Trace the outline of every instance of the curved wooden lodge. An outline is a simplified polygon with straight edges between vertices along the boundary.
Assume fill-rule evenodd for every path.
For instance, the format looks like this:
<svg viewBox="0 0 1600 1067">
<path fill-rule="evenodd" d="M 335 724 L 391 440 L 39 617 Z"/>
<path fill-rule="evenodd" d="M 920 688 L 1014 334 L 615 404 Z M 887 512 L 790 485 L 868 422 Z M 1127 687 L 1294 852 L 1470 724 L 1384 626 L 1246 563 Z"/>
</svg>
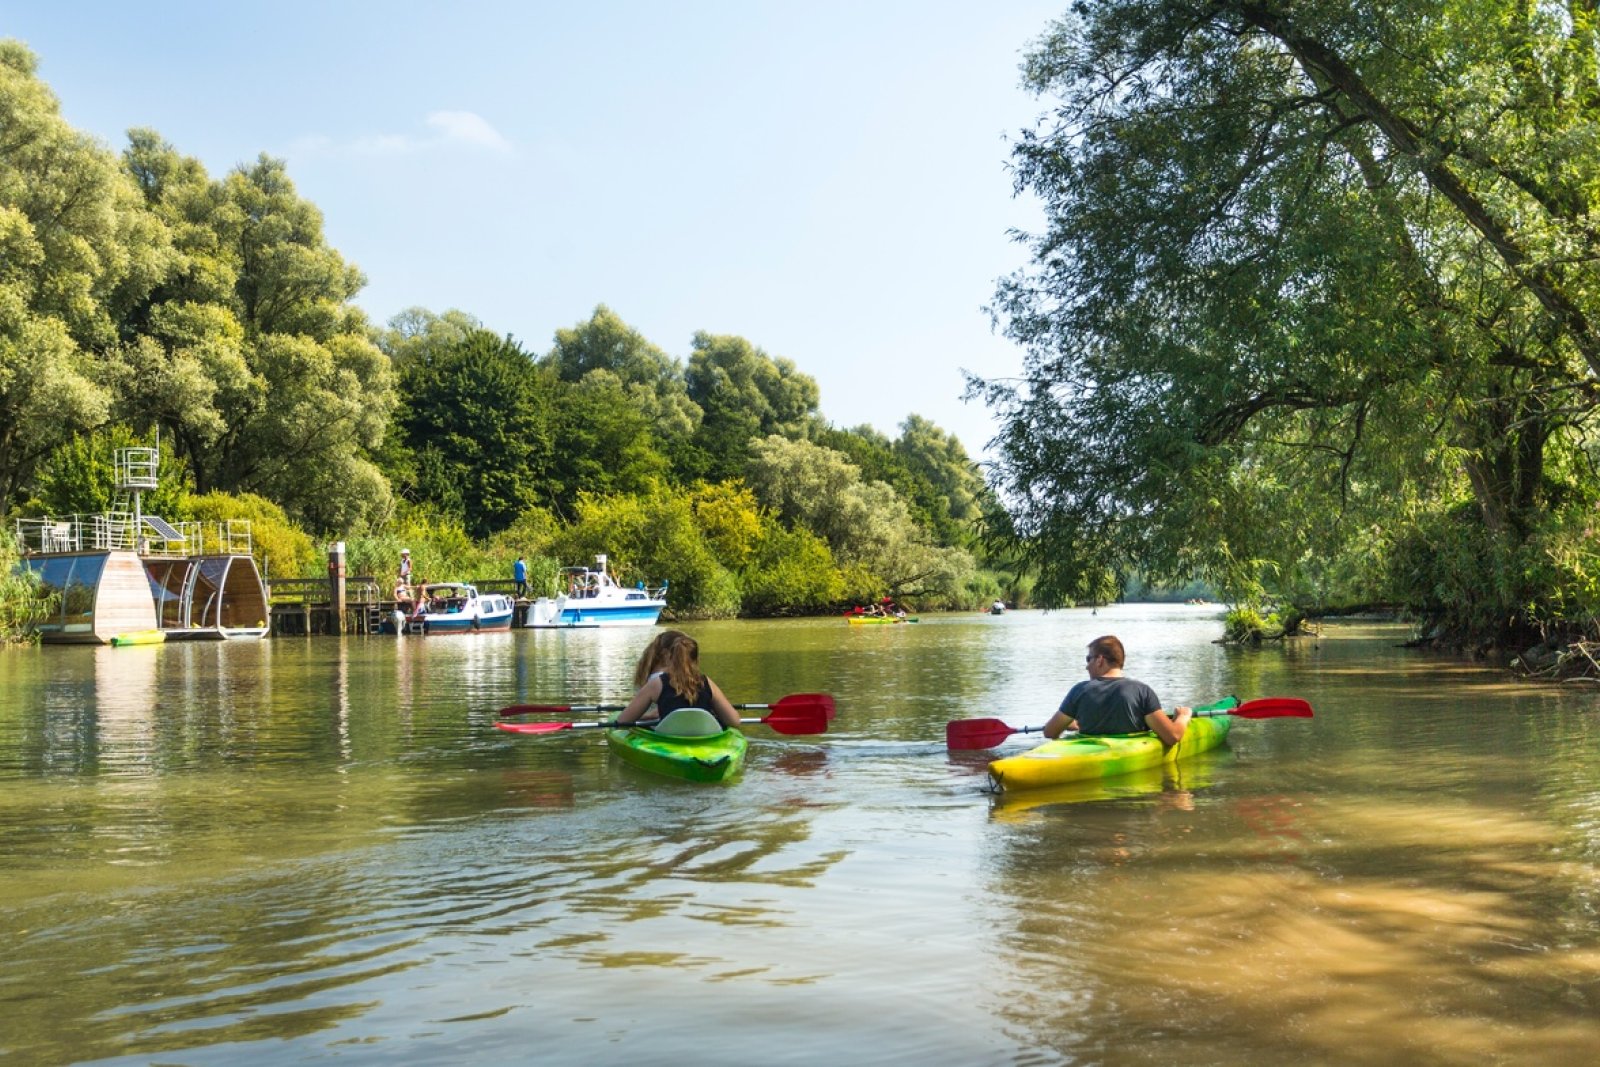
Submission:
<svg viewBox="0 0 1600 1067">
<path fill-rule="evenodd" d="M 269 632 L 267 591 L 248 548 L 248 533 L 230 524 L 208 539 L 199 528 L 181 531 L 158 521 L 146 528 L 155 536 L 120 537 L 117 525 L 101 521 L 19 520 L 17 531 L 25 553 L 19 565 L 35 574 L 46 592 L 54 594 L 52 613 L 31 623 L 43 642 L 59 643 L 108 643 L 120 635 L 149 630 L 163 631 L 167 640 L 263 637 Z"/>
</svg>

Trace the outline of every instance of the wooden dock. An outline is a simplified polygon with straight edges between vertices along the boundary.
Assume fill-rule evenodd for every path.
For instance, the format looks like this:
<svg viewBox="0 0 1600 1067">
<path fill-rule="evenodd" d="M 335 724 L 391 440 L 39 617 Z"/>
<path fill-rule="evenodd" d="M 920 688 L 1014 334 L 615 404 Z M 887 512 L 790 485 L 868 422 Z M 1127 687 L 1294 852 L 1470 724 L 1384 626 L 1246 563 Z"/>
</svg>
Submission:
<svg viewBox="0 0 1600 1067">
<path fill-rule="evenodd" d="M 287 579 L 268 583 L 272 636 L 291 636 L 379 635 L 384 620 L 400 607 L 397 602 L 387 597 L 378 580 L 369 576 L 344 578 L 343 610 L 339 608 L 335 578 Z M 472 583 L 482 592 L 498 592 L 510 595 L 516 586 L 512 580 L 486 580 Z M 527 599 L 517 600 L 513 628 L 519 627 Z"/>
</svg>

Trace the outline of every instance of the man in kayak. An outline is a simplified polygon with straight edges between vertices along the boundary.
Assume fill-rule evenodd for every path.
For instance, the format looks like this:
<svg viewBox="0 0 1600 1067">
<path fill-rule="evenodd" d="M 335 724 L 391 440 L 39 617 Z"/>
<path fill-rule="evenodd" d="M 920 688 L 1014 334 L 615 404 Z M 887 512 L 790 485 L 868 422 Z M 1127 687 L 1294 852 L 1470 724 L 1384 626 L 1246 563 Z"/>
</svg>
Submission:
<svg viewBox="0 0 1600 1067">
<path fill-rule="evenodd" d="M 1096 639 L 1088 645 L 1086 663 L 1089 679 L 1078 683 L 1071 689 L 1056 712 L 1042 729 L 1046 738 L 1055 738 L 1069 730 L 1076 730 L 1084 736 L 1153 732 L 1169 748 L 1182 740 L 1191 716 L 1191 708 L 1178 706 L 1172 718 L 1165 713 L 1155 692 L 1148 685 L 1123 675 L 1125 649 L 1117 637 L 1108 635 Z"/>
</svg>

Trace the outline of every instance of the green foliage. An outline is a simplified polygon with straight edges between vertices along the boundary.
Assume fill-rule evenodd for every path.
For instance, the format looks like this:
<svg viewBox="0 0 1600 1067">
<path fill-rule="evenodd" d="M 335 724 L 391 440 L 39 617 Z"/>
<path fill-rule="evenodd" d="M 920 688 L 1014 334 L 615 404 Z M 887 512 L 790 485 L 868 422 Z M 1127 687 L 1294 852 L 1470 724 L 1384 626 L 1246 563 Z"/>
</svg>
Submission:
<svg viewBox="0 0 1600 1067">
<path fill-rule="evenodd" d="M 148 207 L 148 217 L 170 235 L 175 253 L 172 266 L 150 292 L 127 311 L 126 330 L 136 333 L 109 377 L 118 385 L 122 415 L 137 426 L 158 422 L 169 435 L 200 488 L 260 493 L 282 503 L 289 514 L 317 530 L 346 530 L 383 519 L 391 505 L 388 482 L 371 458 L 383 441 L 396 397 L 389 358 L 368 338 L 368 325 L 351 302 L 365 278 L 323 240 L 321 212 L 297 195 L 283 163 L 265 156 L 213 183 L 196 161 L 184 158 L 150 130 L 135 130 L 123 162 Z"/>
<path fill-rule="evenodd" d="M 113 424 L 98 430 L 78 434 L 57 447 L 42 464 L 35 484 L 34 495 L 25 509 L 35 515 L 64 515 L 98 513 L 131 506 L 131 500 L 121 499 L 115 485 L 115 456 L 121 448 L 154 446 L 154 440 L 137 434 L 123 424 Z M 141 491 L 141 511 L 173 520 L 188 515 L 188 477 L 180 461 L 165 449 L 160 453 L 156 489 Z"/>
<path fill-rule="evenodd" d="M 669 461 L 657 447 L 658 439 L 648 406 L 639 404 L 638 388 L 626 388 L 612 371 L 595 368 L 575 384 L 557 383 L 553 408 L 553 436 L 560 444 L 551 457 L 547 503 L 559 513 L 569 513 L 581 491 L 597 494 L 638 493 L 668 474 Z"/>
<path fill-rule="evenodd" d="M 1014 147 L 1018 184 L 1045 202 L 1046 228 L 1032 238 L 1033 266 L 1001 285 L 994 308 L 1029 353 L 1022 382 L 972 383 L 1000 414 L 998 486 L 1051 601 L 1082 595 L 1088 574 L 1134 570 L 1162 584 L 1201 575 L 1238 602 L 1273 594 L 1311 602 L 1359 599 L 1374 584 L 1361 554 L 1394 540 L 1400 587 L 1466 631 L 1507 636 L 1527 627 L 1531 540 L 1581 477 L 1551 467 L 1586 434 L 1600 362 L 1600 242 L 1590 224 L 1600 165 L 1593 129 L 1595 23 L 1552 19 L 1529 5 L 1409 3 L 1394 7 L 1111 1 L 1077 7 L 1039 42 L 1024 67 L 1030 87 L 1053 98 L 1048 117 Z M 1471 494 L 1474 505 L 1441 529 L 1428 502 Z"/>
<path fill-rule="evenodd" d="M 578 384 L 598 374 L 617 381 L 628 395 L 630 406 L 643 414 L 668 454 L 675 454 L 700 425 L 702 414 L 700 406 L 690 399 L 683 366 L 625 323 L 605 305 L 599 305 L 586 323 L 557 331 L 554 346 L 544 360 L 563 383 Z"/>
<path fill-rule="evenodd" d="M 752 442 L 769 435 L 804 439 L 816 429 L 819 389 L 814 379 L 799 372 L 790 360 L 771 357 L 742 337 L 696 333 L 686 375 L 689 397 L 703 410 L 702 422 L 693 436 L 686 462 L 689 468 L 678 473 L 717 482 L 742 475 Z"/>
<path fill-rule="evenodd" d="M 1248 644 L 1258 644 L 1269 635 L 1276 625 L 1276 616 L 1264 618 L 1255 607 L 1243 606 L 1228 610 L 1224 620 L 1224 640 L 1229 643 Z"/>
<path fill-rule="evenodd" d="M 37 467 L 59 444 L 106 421 L 112 399 L 99 363 L 118 343 L 118 315 L 150 289 L 167 267 L 171 250 L 166 232 L 141 211 L 138 190 L 119 169 L 115 158 L 89 136 L 73 131 L 61 117 L 55 96 L 36 77 L 35 56 L 17 41 L 0 41 L 0 127 L 5 142 L 0 154 L 0 516 L 27 494 Z"/>
<path fill-rule="evenodd" d="M 743 592 L 743 609 L 747 614 L 773 616 L 821 613 L 847 600 L 846 580 L 834 563 L 832 554 L 823 540 L 804 528 L 789 530 L 770 518 L 762 526 L 747 567 L 740 575 Z"/>
<path fill-rule="evenodd" d="M 310 536 L 291 521 L 281 506 L 254 494 L 232 494 L 216 491 L 188 497 L 185 518 L 209 524 L 231 520 L 248 520 L 251 525 L 252 554 L 265 579 L 325 576 L 326 560 Z"/>
<path fill-rule="evenodd" d="M 767 531 L 754 494 L 740 481 L 729 481 L 713 485 L 700 484 L 692 493 L 691 501 L 696 521 L 710 549 L 722 565 L 736 571 L 742 570 L 750 563 Z"/>
<path fill-rule="evenodd" d="M 601 552 L 608 555 L 613 572 L 622 584 L 669 582 L 669 606 L 674 615 L 697 617 L 728 617 L 737 613 L 741 597 L 735 576 L 717 560 L 696 521 L 691 497 L 663 484 L 655 486 L 649 495 L 600 497 L 580 494 L 576 520 L 556 537 L 552 550 L 560 559 L 585 563 Z"/>
<path fill-rule="evenodd" d="M 37 580 L 31 572 L 18 570 L 20 552 L 14 535 L 9 528 L 0 528 L 0 644 L 30 639 L 37 640 L 37 634 L 29 630 L 28 623 L 46 615 L 52 610 L 53 594 L 45 594 L 40 591 Z"/>
<path fill-rule="evenodd" d="M 397 419 L 417 460 L 417 501 L 443 514 L 457 517 L 471 536 L 482 538 L 504 527 L 540 499 L 552 459 L 555 438 L 548 387 L 526 353 L 512 341 L 481 330 L 405 364 L 401 386 L 406 399 Z"/>
<path fill-rule="evenodd" d="M 901 425 L 902 437 L 892 441 L 866 425 L 849 430 L 825 429 L 814 434 L 815 443 L 843 454 L 859 470 L 862 480 L 886 482 L 905 502 L 916 522 L 943 544 L 955 544 L 970 547 L 975 543 L 983 510 L 993 501 L 978 469 L 967 456 L 960 442 L 932 423 L 914 414 Z"/>
<path fill-rule="evenodd" d="M 855 566 L 872 578 L 864 584 L 879 586 L 898 598 L 923 597 L 930 604 L 961 603 L 963 585 L 976 566 L 971 556 L 964 549 L 939 546 L 917 525 L 904 501 L 884 482 L 863 482 L 859 471 L 841 453 L 803 441 L 793 441 L 774 435 L 753 443 L 746 478 L 757 499 L 791 528 L 804 527 L 821 536 L 843 568 Z M 853 596 L 861 591 L 861 584 L 847 580 L 847 592 Z"/>
</svg>

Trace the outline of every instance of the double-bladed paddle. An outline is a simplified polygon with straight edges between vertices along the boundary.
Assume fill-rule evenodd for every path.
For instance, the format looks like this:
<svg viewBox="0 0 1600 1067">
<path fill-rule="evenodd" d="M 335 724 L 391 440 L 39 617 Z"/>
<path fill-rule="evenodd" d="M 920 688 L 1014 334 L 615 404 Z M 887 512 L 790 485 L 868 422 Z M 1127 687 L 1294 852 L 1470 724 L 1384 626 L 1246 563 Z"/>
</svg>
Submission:
<svg viewBox="0 0 1600 1067">
<path fill-rule="evenodd" d="M 771 712 L 763 718 L 741 720 L 740 726 L 763 724 L 780 733 L 797 735 L 826 733 L 828 721 L 827 712 L 820 702 L 807 702 L 784 707 L 781 700 L 778 705 L 770 705 Z M 541 735 L 580 729 L 612 729 L 627 725 L 649 727 L 650 723 L 622 724 L 614 721 L 604 722 L 587 722 L 495 723 L 499 730 L 518 734 Z M 768 708 L 766 704 L 740 704 L 736 708 Z M 598 710 L 619 710 L 623 705 L 617 706 Z M 584 710 L 580 706 L 571 710 Z M 833 703 L 829 697 L 828 707 Z"/>
<path fill-rule="evenodd" d="M 769 709 L 781 716 L 793 715 L 814 709 L 822 715 L 825 722 L 834 720 L 836 710 L 833 695 L 826 693 L 803 693 L 784 696 L 774 704 L 748 703 L 732 705 L 739 710 L 758 710 Z M 532 704 L 513 705 L 501 708 L 497 713 L 499 717 L 511 717 L 540 713 L 585 713 L 623 710 L 627 705 L 619 703 L 582 705 Z"/>
<path fill-rule="evenodd" d="M 970 750 L 990 748 L 1000 744 L 1013 734 L 1040 732 L 1043 726 L 1013 728 L 997 718 L 949 721 L 946 728 L 947 747 L 952 750 Z M 1193 712 L 1196 716 L 1206 717 L 1223 715 L 1254 719 L 1286 717 L 1310 718 L 1314 715 L 1310 704 L 1303 699 L 1287 697 L 1268 697 L 1247 701 L 1232 708 Z"/>
</svg>

